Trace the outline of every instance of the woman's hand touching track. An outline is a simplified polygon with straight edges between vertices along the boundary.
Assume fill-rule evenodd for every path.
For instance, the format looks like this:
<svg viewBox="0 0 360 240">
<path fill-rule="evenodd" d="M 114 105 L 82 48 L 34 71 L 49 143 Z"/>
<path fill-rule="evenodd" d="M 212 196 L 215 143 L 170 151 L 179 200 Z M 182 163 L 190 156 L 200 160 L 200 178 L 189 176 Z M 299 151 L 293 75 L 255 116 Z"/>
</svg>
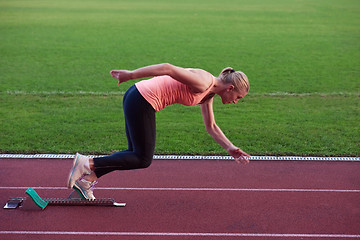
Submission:
<svg viewBox="0 0 360 240">
<path fill-rule="evenodd" d="M 235 160 L 238 164 L 242 163 L 241 164 L 245 165 L 249 163 L 250 161 L 248 156 L 242 156 L 240 157 L 235 159 Z"/>
<path fill-rule="evenodd" d="M 230 155 L 234 157 L 235 161 L 239 164 L 242 163 L 244 165 L 248 164 L 250 162 L 249 159 L 251 156 L 245 152 L 240 149 L 235 147 L 236 148 L 229 149 L 228 151 Z"/>
<path fill-rule="evenodd" d="M 118 85 L 120 85 L 122 83 L 132 79 L 132 71 L 124 70 L 112 70 L 111 72 L 110 70 L 110 75 L 111 73 L 112 77 L 118 80 Z"/>
</svg>

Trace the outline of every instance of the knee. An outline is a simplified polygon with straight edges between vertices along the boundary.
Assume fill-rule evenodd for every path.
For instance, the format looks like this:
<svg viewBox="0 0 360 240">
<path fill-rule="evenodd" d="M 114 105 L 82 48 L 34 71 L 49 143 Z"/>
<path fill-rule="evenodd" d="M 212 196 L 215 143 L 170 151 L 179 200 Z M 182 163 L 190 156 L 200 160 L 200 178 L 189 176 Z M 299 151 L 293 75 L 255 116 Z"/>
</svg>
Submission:
<svg viewBox="0 0 360 240">
<path fill-rule="evenodd" d="M 141 162 L 139 168 L 148 168 L 151 164 L 153 159 L 152 155 L 151 157 L 147 157 L 143 156 L 141 159 Z"/>
</svg>

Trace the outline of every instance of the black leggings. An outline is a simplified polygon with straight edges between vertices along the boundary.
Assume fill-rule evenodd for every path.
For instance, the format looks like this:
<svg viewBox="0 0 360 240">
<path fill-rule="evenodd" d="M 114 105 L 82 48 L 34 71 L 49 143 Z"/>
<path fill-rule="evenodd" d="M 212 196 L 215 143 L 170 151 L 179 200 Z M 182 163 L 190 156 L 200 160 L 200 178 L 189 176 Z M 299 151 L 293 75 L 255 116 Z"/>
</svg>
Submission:
<svg viewBox="0 0 360 240">
<path fill-rule="evenodd" d="M 151 105 L 147 102 L 139 92 L 135 85 L 132 85 L 125 94 L 123 100 L 123 107 L 125 119 L 125 126 L 128 143 L 128 149 L 123 151 L 117 152 L 109 156 L 94 158 L 95 173 L 98 178 L 114 170 L 126 170 L 144 168 L 150 166 L 153 158 L 155 148 L 156 132 L 155 111 Z"/>
</svg>

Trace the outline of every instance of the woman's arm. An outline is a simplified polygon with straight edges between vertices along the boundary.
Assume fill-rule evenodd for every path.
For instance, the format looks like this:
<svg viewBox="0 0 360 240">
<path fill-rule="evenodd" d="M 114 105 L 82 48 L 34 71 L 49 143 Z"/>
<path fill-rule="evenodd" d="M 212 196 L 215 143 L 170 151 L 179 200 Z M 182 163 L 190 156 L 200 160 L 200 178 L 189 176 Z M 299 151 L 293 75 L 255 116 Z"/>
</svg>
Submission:
<svg viewBox="0 0 360 240">
<path fill-rule="evenodd" d="M 211 80 L 212 75 L 204 70 L 198 69 L 187 69 L 175 66 L 171 64 L 165 63 L 160 64 L 152 65 L 130 71 L 126 70 L 112 70 L 110 73 L 113 77 L 119 80 L 119 84 L 125 82 L 129 80 L 150 77 L 166 75 L 170 76 L 176 80 L 187 85 L 195 92 L 202 92 L 206 90 L 210 86 L 212 79 Z"/>
<path fill-rule="evenodd" d="M 213 99 L 210 99 L 210 100 L 201 105 L 201 109 L 204 122 L 207 131 L 217 143 L 221 145 L 229 154 L 235 158 L 236 162 L 245 164 L 249 163 L 249 159 L 250 155 L 246 153 L 239 148 L 233 145 L 231 142 L 225 135 L 215 122 L 215 120 L 213 110 Z"/>
</svg>

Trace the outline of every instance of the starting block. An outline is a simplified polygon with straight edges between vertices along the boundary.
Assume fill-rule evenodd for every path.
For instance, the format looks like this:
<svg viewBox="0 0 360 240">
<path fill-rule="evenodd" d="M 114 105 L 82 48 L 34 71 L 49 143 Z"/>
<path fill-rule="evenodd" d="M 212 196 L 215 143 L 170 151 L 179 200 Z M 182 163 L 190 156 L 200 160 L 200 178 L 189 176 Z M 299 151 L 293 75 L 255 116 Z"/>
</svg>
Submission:
<svg viewBox="0 0 360 240">
<path fill-rule="evenodd" d="M 51 205 L 56 206 L 104 206 L 125 207 L 127 203 L 121 203 L 115 202 L 115 200 L 111 198 L 107 198 L 90 200 L 84 199 L 77 191 L 73 191 L 68 198 L 41 198 L 34 189 L 30 187 L 25 191 L 26 197 L 20 197 L 10 198 L 5 205 L 3 209 L 15 209 L 19 207 L 25 210 L 44 210 L 47 206 Z"/>
</svg>

